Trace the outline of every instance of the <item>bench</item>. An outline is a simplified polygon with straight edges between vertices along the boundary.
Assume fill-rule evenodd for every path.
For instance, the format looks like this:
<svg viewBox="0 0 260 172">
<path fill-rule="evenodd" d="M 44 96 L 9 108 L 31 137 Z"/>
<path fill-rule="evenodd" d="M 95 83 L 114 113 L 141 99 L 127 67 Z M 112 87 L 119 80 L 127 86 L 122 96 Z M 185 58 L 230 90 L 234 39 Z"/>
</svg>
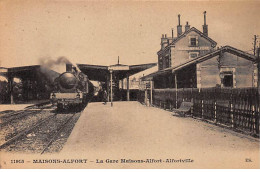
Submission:
<svg viewBox="0 0 260 172">
<path fill-rule="evenodd" d="M 193 105 L 193 102 L 182 102 L 179 108 L 177 109 L 173 109 L 173 111 L 185 117 L 185 114 L 189 112 L 191 109 Z"/>
</svg>

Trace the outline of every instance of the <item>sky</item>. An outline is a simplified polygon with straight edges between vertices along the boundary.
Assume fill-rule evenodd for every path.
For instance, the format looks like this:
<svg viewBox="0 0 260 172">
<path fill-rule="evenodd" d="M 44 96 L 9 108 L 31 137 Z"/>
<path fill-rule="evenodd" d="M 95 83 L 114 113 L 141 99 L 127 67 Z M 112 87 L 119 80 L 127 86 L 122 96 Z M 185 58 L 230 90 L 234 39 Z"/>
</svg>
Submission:
<svg viewBox="0 0 260 172">
<path fill-rule="evenodd" d="M 178 21 L 177 15 L 181 13 L 181 22 L 184 30 L 184 26 L 187 20 L 190 25 L 202 31 L 203 20 L 203 12 L 207 10 L 207 22 L 209 30 L 209 37 L 216 41 L 219 46 L 229 45 L 242 50 L 250 52 L 253 47 L 253 35 L 260 35 L 260 1 L 216 1 L 212 2 L 202 1 L 189 2 L 169 1 L 168 2 L 160 1 L 153 2 L 147 1 L 94 1 L 60 1 L 16 0 L 10 1 L 2 0 L 0 3 L 0 67 L 9 67 L 35 65 L 39 64 L 40 59 L 57 58 L 62 56 L 66 57 L 74 63 L 101 65 L 111 65 L 117 63 L 117 57 L 120 56 L 120 63 L 131 65 L 157 62 L 157 52 L 160 48 L 160 39 L 162 34 L 171 35 L 171 28 L 174 28 L 174 33 L 176 36 L 176 28 Z"/>
</svg>

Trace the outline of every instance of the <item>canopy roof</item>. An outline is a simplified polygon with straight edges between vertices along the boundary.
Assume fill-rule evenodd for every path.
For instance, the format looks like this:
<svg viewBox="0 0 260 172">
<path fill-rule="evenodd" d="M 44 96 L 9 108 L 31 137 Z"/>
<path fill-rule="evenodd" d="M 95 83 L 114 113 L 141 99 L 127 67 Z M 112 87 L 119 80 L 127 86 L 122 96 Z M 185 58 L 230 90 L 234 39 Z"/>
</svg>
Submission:
<svg viewBox="0 0 260 172">
<path fill-rule="evenodd" d="M 114 64 L 116 65 L 106 66 L 97 65 L 83 64 L 77 64 L 77 65 L 82 72 L 88 76 L 90 80 L 103 81 L 104 83 L 111 69 L 115 75 L 116 74 L 118 79 L 120 80 L 124 78 L 128 75 L 132 75 L 139 72 L 157 65 L 156 64 L 158 63 L 150 63 L 148 64 L 132 65 Z M 25 66 L 8 68 L 0 67 L 0 75 L 8 78 L 9 77 L 16 77 L 22 79 L 37 78 L 41 76 L 41 74 L 45 74 L 47 73 L 53 77 L 58 77 L 59 73 L 49 69 L 43 67 L 39 65 L 34 65 L 30 66 Z"/>
<path fill-rule="evenodd" d="M 156 66 L 157 63 L 150 63 L 148 64 L 132 65 L 114 64 L 116 65 L 106 66 L 95 65 L 83 64 L 77 64 L 79 68 L 84 74 L 88 75 L 89 79 L 92 80 L 101 81 L 105 82 L 110 71 L 111 70 L 119 77 L 116 77 L 120 80 L 127 77 L 128 74 L 129 76 L 137 73 L 150 68 Z"/>
</svg>

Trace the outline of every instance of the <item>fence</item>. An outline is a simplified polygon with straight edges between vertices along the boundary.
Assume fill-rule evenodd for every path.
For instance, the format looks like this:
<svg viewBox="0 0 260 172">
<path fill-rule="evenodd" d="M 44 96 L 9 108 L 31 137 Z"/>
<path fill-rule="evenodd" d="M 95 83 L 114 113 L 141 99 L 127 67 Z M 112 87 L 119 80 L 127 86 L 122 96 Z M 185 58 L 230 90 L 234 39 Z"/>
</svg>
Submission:
<svg viewBox="0 0 260 172">
<path fill-rule="evenodd" d="M 236 89 L 226 88 L 206 88 L 200 89 L 194 88 L 176 89 L 156 89 L 152 90 L 152 102 L 153 106 L 156 106 L 170 111 L 174 108 L 179 108 L 182 101 L 186 101 L 193 102 L 193 107 L 191 111 L 191 116 L 211 121 L 217 124 L 220 124 L 231 127 L 234 129 L 244 131 L 254 135 L 259 135 L 259 91 L 255 88 L 240 88 Z M 147 98 L 150 99 L 150 90 L 145 91 L 139 91 L 138 98 L 139 102 L 145 103 L 145 94 L 147 94 Z"/>
</svg>

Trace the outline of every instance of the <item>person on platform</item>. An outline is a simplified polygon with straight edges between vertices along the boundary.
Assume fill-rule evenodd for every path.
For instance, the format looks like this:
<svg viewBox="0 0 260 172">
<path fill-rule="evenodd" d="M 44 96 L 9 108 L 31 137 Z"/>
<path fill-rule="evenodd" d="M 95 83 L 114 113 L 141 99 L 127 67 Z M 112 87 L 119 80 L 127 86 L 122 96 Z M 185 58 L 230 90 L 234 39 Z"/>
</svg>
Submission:
<svg viewBox="0 0 260 172">
<path fill-rule="evenodd" d="M 104 103 L 102 104 L 106 105 L 107 103 L 107 94 L 106 90 L 104 90 L 103 95 L 103 99 Z"/>
</svg>

